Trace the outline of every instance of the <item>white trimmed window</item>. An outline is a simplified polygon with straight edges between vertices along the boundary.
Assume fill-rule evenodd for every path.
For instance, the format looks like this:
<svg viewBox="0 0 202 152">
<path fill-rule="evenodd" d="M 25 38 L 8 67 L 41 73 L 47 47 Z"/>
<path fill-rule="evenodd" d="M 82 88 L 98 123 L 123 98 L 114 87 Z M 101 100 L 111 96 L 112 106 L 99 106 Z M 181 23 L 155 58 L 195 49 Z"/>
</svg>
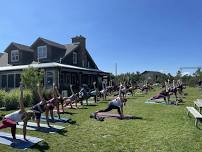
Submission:
<svg viewBox="0 0 202 152">
<path fill-rule="evenodd" d="M 37 47 L 37 58 L 40 59 L 47 58 L 47 46 L 41 46 Z"/>
<path fill-rule="evenodd" d="M 12 50 L 11 53 L 11 62 L 18 62 L 19 60 L 19 50 Z"/>
<path fill-rule="evenodd" d="M 73 64 L 77 64 L 77 52 L 73 52 Z"/>
</svg>

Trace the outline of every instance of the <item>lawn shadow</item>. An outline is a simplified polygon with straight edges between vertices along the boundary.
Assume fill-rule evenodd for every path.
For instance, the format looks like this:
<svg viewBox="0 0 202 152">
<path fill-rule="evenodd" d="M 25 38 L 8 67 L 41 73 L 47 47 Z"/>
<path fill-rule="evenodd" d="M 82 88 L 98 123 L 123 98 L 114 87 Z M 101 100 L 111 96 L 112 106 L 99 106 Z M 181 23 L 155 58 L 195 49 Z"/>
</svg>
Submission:
<svg viewBox="0 0 202 152">
<path fill-rule="evenodd" d="M 84 105 L 84 106 L 77 108 L 80 109 L 89 109 L 86 107 L 84 107 L 89 105 Z"/>
<path fill-rule="evenodd" d="M 89 107 L 93 106 L 91 107 L 98 106 L 95 104 L 88 104 L 90 105 L 85 105 L 85 106 Z"/>
<path fill-rule="evenodd" d="M 37 150 L 41 152 L 43 152 L 47 151 L 50 147 L 47 142 L 43 141 L 40 142 L 31 147 L 30 149 Z"/>
<path fill-rule="evenodd" d="M 109 103 L 110 99 L 109 101 L 102 101 L 98 103 Z"/>
<path fill-rule="evenodd" d="M 141 119 L 142 121 L 143 117 L 141 117 L 133 116 L 135 117 L 132 119 Z"/>
<path fill-rule="evenodd" d="M 143 95 L 136 95 L 138 94 L 134 95 L 134 97 L 146 97 Z"/>
<path fill-rule="evenodd" d="M 69 114 L 72 115 L 77 114 L 79 113 L 69 112 L 60 112 L 60 114 Z"/>
<path fill-rule="evenodd" d="M 58 134 L 64 136 L 68 136 L 64 134 L 68 132 L 68 131 L 64 129 L 63 129 L 61 130 L 60 130 L 57 132 Z"/>
<path fill-rule="evenodd" d="M 142 120 L 143 118 L 144 117 L 132 116 L 130 117 L 119 118 L 117 119 L 126 120 L 133 120 L 138 119 Z"/>
</svg>

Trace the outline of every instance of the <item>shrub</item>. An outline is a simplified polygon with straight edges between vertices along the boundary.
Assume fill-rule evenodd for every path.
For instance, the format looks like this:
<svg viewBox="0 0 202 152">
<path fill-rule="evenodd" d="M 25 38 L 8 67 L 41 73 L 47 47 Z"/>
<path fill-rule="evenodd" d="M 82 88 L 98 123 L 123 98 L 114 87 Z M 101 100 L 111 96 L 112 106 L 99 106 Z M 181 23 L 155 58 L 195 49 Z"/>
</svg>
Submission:
<svg viewBox="0 0 202 152">
<path fill-rule="evenodd" d="M 7 111 L 8 110 L 14 110 L 18 109 L 19 105 L 20 91 L 18 89 L 14 89 L 9 92 L 6 92 L 4 98 L 4 105 Z M 24 90 L 24 105 L 25 107 L 29 106 L 32 101 L 32 95 L 30 90 Z"/>
<path fill-rule="evenodd" d="M 4 98 L 5 104 L 6 111 L 7 110 L 14 110 L 18 108 L 19 102 L 18 103 L 19 98 L 19 94 L 17 93 L 20 93 L 16 90 L 11 90 L 11 91 L 6 93 Z"/>
<path fill-rule="evenodd" d="M 4 90 L 0 90 L 0 107 L 3 107 L 4 105 L 4 99 L 6 92 Z"/>
<path fill-rule="evenodd" d="M 25 90 L 24 91 L 24 106 L 26 107 L 30 106 L 33 101 L 32 95 L 33 96 L 31 92 L 32 91 L 27 89 Z"/>
<path fill-rule="evenodd" d="M 53 89 L 45 89 L 47 90 L 43 90 L 42 94 L 46 101 L 47 100 L 48 100 L 52 98 L 53 91 L 51 90 Z"/>
</svg>

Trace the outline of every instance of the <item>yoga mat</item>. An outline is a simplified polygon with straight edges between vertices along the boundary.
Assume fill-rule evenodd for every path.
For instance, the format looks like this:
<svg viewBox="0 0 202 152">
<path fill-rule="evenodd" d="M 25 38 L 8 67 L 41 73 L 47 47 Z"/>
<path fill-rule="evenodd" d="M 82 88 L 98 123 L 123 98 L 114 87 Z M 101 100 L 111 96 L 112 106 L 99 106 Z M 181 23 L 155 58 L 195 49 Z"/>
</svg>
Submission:
<svg viewBox="0 0 202 152">
<path fill-rule="evenodd" d="M 160 102 L 152 101 L 145 101 L 146 104 L 165 104 L 165 102 L 164 101 Z"/>
<path fill-rule="evenodd" d="M 145 101 L 146 104 L 163 104 L 172 105 L 176 105 L 176 101 L 170 101 L 166 103 L 165 101 L 160 101 L 152 100 L 148 100 L 150 101 Z"/>
<path fill-rule="evenodd" d="M 99 112 L 101 113 L 97 113 L 96 117 L 99 118 L 97 117 L 108 118 L 116 118 L 120 119 L 120 115 L 119 114 L 115 114 L 104 112 Z M 125 116 L 121 119 L 134 119 L 137 117 L 130 115 L 123 115 Z M 94 113 L 92 113 L 91 116 L 94 116 Z"/>
<path fill-rule="evenodd" d="M 36 123 L 32 122 L 28 122 L 27 125 L 26 129 L 29 130 L 35 131 L 39 131 L 47 133 L 55 133 L 63 129 L 65 129 L 65 127 L 56 125 L 51 125 L 51 127 L 47 127 L 49 126 L 46 124 L 40 124 L 40 128 L 38 128 Z M 17 126 L 16 127 L 20 129 L 23 129 L 23 122 L 19 122 Z"/>
<path fill-rule="evenodd" d="M 116 118 L 120 118 L 120 115 L 118 114 L 106 113 L 102 112 L 104 113 L 97 113 L 98 118 L 99 117 L 103 117 L 107 118 L 111 117 Z M 122 119 L 134 119 L 135 117 L 131 115 L 124 115 L 124 118 Z"/>
<path fill-rule="evenodd" d="M 54 117 L 54 122 L 64 123 L 72 121 L 70 118 L 63 118 L 59 119 L 58 117 Z M 41 121 L 46 121 L 46 117 L 45 116 L 41 116 Z M 53 122 L 51 118 L 49 116 L 49 121 L 52 122 Z"/>
<path fill-rule="evenodd" d="M 64 113 L 62 109 L 60 109 L 59 112 L 61 114 L 63 114 Z M 53 110 L 53 112 L 57 114 L 57 110 Z"/>
<path fill-rule="evenodd" d="M 27 140 L 28 141 L 24 140 L 23 135 L 16 135 L 17 141 L 18 142 L 13 143 L 13 139 L 11 133 L 1 132 L 0 133 L 0 144 L 8 145 L 13 147 L 14 148 L 22 149 L 26 149 L 30 147 L 43 140 L 43 139 L 35 137 L 30 136 L 26 136 Z"/>
</svg>

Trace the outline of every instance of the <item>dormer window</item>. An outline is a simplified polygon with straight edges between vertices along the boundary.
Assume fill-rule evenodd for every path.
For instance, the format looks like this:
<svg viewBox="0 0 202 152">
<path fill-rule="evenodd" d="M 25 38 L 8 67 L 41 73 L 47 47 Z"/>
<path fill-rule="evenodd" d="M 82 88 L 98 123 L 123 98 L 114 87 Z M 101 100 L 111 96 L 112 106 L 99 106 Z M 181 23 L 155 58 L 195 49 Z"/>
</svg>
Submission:
<svg viewBox="0 0 202 152">
<path fill-rule="evenodd" d="M 73 52 L 73 64 L 77 64 L 77 52 Z"/>
<path fill-rule="evenodd" d="M 12 50 L 11 53 L 11 62 L 18 62 L 19 60 L 19 50 Z"/>
<path fill-rule="evenodd" d="M 47 58 L 47 46 L 40 46 L 38 47 L 37 48 L 37 57 L 38 59 L 42 59 Z"/>
</svg>

